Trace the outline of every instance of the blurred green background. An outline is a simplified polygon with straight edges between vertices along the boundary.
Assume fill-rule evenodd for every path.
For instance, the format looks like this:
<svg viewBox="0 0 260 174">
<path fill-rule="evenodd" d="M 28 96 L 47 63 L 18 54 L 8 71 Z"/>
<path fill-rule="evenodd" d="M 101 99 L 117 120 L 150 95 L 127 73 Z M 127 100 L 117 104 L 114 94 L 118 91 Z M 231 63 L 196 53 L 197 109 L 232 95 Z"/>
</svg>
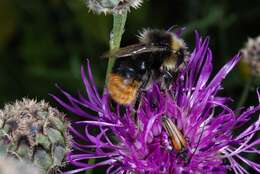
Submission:
<svg viewBox="0 0 260 174">
<path fill-rule="evenodd" d="M 78 90 L 83 91 L 83 86 L 81 82 L 79 70 L 80 65 L 86 62 L 86 58 L 90 59 L 96 81 L 100 90 L 102 90 L 104 83 L 106 67 L 106 60 L 101 60 L 100 55 L 109 49 L 109 35 L 112 25 L 112 18 L 109 14 L 108 16 L 94 14 L 88 11 L 83 0 L 0 0 L 0 106 L 3 106 L 5 102 L 9 102 L 26 96 L 31 98 L 44 99 L 55 104 L 48 93 L 59 94 L 58 90 L 55 87 L 55 82 L 75 95 Z M 203 36 L 210 35 L 211 40 L 210 45 L 213 51 L 214 59 L 214 71 L 216 71 L 242 48 L 249 37 L 257 37 L 260 33 L 260 0 L 220 0 L 216 1 L 210 0 L 146 0 L 141 8 L 137 10 L 132 10 L 128 17 L 125 32 L 122 41 L 122 45 L 125 45 L 136 42 L 136 34 L 143 28 L 157 28 L 166 29 L 173 25 L 184 26 L 188 29 L 183 36 L 187 42 L 191 51 L 194 46 L 194 34 L 193 32 L 196 28 Z M 235 107 L 248 77 L 244 72 L 243 66 L 237 66 L 228 77 L 224 83 L 225 90 L 222 94 L 230 96 L 236 101 L 232 104 Z M 252 105 L 257 103 L 256 90 L 257 82 L 252 87 L 245 104 L 247 106 Z"/>
<path fill-rule="evenodd" d="M 102 53 L 108 50 L 109 35 L 112 25 L 112 16 L 99 15 L 89 12 L 85 5 L 83 0 L 0 0 L 0 80 L 0 104 L 26 96 L 33 98 L 52 100 L 48 95 L 49 92 L 57 93 L 57 89 L 53 86 L 56 83 L 74 93 L 83 88 L 80 78 L 79 69 L 80 64 L 85 63 L 88 57 L 91 61 L 96 81 L 101 90 L 104 84 L 106 61 L 99 58 Z M 137 10 L 132 10 L 128 16 L 125 33 L 122 40 L 122 45 L 124 45 L 136 42 L 136 34 L 143 28 L 157 28 L 166 29 L 173 25 L 186 26 L 187 30 L 184 36 L 192 51 L 194 39 L 193 29 L 198 29 L 204 36 L 210 35 L 211 40 L 210 45 L 213 50 L 215 67 L 215 71 L 221 67 L 226 61 L 239 51 L 249 37 L 254 37 L 258 35 L 260 30 L 260 0 L 243 1 L 227 0 L 212 1 L 214 0 L 146 0 L 141 8 Z M 225 81 L 225 93 L 237 100 L 247 79 L 240 72 L 238 66 Z M 249 104 L 256 103 L 255 91 L 251 90 L 250 97 L 255 101 L 248 100 Z"/>
</svg>

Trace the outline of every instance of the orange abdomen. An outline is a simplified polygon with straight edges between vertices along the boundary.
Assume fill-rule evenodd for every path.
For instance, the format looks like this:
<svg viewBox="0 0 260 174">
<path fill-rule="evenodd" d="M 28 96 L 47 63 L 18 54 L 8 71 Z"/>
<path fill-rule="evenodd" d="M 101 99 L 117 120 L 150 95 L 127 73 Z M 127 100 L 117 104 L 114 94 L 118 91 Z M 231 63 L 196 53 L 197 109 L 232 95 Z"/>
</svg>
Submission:
<svg viewBox="0 0 260 174">
<path fill-rule="evenodd" d="M 112 73 L 109 75 L 108 84 L 108 90 L 112 99 L 119 104 L 126 105 L 128 105 L 134 102 L 136 98 L 140 82 L 137 81 L 132 79 L 125 79 L 121 76 L 117 74 Z"/>
</svg>

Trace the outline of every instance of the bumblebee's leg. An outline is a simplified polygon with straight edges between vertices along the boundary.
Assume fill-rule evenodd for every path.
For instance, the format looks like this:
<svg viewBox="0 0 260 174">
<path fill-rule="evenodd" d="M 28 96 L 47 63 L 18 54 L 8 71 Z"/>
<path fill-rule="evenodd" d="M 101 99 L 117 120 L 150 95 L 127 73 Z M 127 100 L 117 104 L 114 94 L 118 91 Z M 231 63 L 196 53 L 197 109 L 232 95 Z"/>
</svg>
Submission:
<svg viewBox="0 0 260 174">
<path fill-rule="evenodd" d="M 144 75 L 142 81 L 142 82 L 138 91 L 135 102 L 133 108 L 132 116 L 135 121 L 138 128 L 140 127 L 140 120 L 139 120 L 137 115 L 137 111 L 141 103 L 142 96 L 145 90 L 145 89 L 149 87 L 152 81 L 152 73 L 151 71 L 147 71 Z"/>
<path fill-rule="evenodd" d="M 150 87 L 150 86 L 152 82 L 152 71 L 147 71 L 144 75 L 142 81 L 142 83 L 140 87 L 141 90 L 145 90 Z"/>
<path fill-rule="evenodd" d="M 177 153 L 177 157 L 181 158 L 184 162 L 185 164 L 188 163 L 189 159 L 188 153 L 188 149 L 184 148 L 179 152 Z"/>
<path fill-rule="evenodd" d="M 141 101 L 141 99 L 143 92 L 144 91 L 151 85 L 152 81 L 152 73 L 151 71 L 147 71 L 143 76 L 141 85 L 140 86 L 139 90 L 137 94 L 136 100 L 134 106 L 134 110 L 137 111 Z"/>
<path fill-rule="evenodd" d="M 118 115 L 121 117 L 123 117 L 126 112 L 126 107 L 123 105 L 119 104 L 112 99 L 110 97 L 109 102 L 110 100 L 109 104 L 110 102 L 109 108 L 110 108 L 112 112 L 116 112 L 120 114 Z"/>
<path fill-rule="evenodd" d="M 164 70 L 162 73 L 161 80 L 161 89 L 164 90 L 168 90 L 171 86 L 173 82 L 176 78 L 176 74 L 173 72 L 168 70 Z"/>
</svg>

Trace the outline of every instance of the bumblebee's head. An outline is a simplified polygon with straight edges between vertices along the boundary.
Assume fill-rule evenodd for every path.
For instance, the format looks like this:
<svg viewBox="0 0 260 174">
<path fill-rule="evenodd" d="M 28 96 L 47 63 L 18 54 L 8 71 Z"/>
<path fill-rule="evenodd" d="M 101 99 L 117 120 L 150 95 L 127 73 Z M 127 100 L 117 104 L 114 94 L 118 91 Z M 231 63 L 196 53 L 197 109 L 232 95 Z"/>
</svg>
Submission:
<svg viewBox="0 0 260 174">
<path fill-rule="evenodd" d="M 144 30 L 139 36 L 139 41 L 142 43 L 156 45 L 156 46 L 169 47 L 169 49 L 177 51 L 181 49 L 182 48 L 186 48 L 184 41 L 175 34 L 172 32 L 163 30 L 153 29 L 155 30 L 151 30 L 147 29 L 149 30 Z"/>
<path fill-rule="evenodd" d="M 172 40 L 172 33 L 170 32 L 154 29 L 156 30 L 145 30 L 140 34 L 139 38 L 140 42 L 147 44 L 150 44 L 158 46 L 168 46 L 170 47 Z"/>
</svg>

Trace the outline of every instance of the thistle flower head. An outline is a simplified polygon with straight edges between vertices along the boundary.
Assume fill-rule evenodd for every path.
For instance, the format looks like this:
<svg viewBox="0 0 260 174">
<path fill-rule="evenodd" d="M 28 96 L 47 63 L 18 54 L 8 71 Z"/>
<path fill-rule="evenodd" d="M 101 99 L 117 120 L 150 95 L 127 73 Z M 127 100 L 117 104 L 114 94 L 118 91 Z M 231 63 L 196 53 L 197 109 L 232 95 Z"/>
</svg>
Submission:
<svg viewBox="0 0 260 174">
<path fill-rule="evenodd" d="M 137 8 L 141 6 L 142 2 L 142 0 L 86 0 L 86 4 L 90 10 L 97 13 L 111 14 L 119 14 L 123 12 L 124 11 L 128 11 L 132 8 L 131 7 L 136 9 Z"/>
<path fill-rule="evenodd" d="M 65 155 L 69 150 L 69 138 L 67 130 L 68 126 L 68 122 L 64 119 L 65 115 L 54 108 L 44 101 L 38 102 L 28 99 L 24 99 L 21 101 L 17 101 L 12 104 L 6 104 L 3 110 L 0 110 L 0 150 L 3 155 L 13 157 L 23 161 L 29 161 L 37 166 L 48 174 L 55 172 L 65 164 Z"/>
<path fill-rule="evenodd" d="M 194 50 L 190 56 L 188 65 L 181 72 L 169 91 L 161 91 L 156 83 L 142 95 L 141 101 L 138 109 L 134 112 L 133 106 L 126 107 L 122 114 L 119 105 L 113 112 L 110 108 L 109 95 L 106 90 L 102 96 L 98 94 L 88 62 L 86 76 L 83 66 L 81 70 L 82 77 L 87 93 L 87 97 L 80 95 L 77 99 L 61 89 L 62 93 L 67 97 L 67 103 L 56 96 L 52 97 L 70 111 L 82 117 L 83 121 L 77 121 L 72 124 L 71 132 L 74 134 L 73 145 L 74 150 L 67 157 L 68 161 L 76 167 L 76 169 L 65 173 L 71 174 L 97 167 L 107 167 L 107 174 L 163 174 L 214 173 L 218 174 L 225 173 L 229 170 L 234 170 L 235 173 L 247 173 L 245 166 L 241 162 L 259 172 L 260 170 L 260 164 L 246 158 L 245 154 L 250 153 L 259 154 L 259 150 L 255 147 L 260 144 L 260 140 L 255 137 L 256 132 L 260 130 L 260 118 L 254 123 L 237 135 L 233 134 L 234 129 L 239 128 L 250 120 L 253 113 L 260 109 L 260 105 L 246 109 L 245 111 L 238 115 L 228 106 L 229 98 L 220 96 L 217 93 L 222 89 L 221 82 L 240 59 L 238 54 L 221 68 L 217 74 L 211 78 L 212 72 L 212 55 L 211 51 L 208 47 L 208 39 L 203 40 L 197 33 L 196 38 L 196 45 Z M 97 159 L 95 164 L 88 163 L 88 159 Z M 88 112 L 83 109 L 91 110 L 95 112 Z M 178 140 L 180 145 L 174 145 Z M 171 132 L 176 133 L 176 135 L 170 135 Z M 166 117 L 168 122 L 164 121 Z"/>
<path fill-rule="evenodd" d="M 242 60 L 249 65 L 251 70 L 254 75 L 259 76 L 260 76 L 260 36 L 257 37 L 253 39 L 251 38 L 249 38 L 247 43 L 246 43 L 244 48 L 241 50 L 242 54 Z"/>
</svg>

